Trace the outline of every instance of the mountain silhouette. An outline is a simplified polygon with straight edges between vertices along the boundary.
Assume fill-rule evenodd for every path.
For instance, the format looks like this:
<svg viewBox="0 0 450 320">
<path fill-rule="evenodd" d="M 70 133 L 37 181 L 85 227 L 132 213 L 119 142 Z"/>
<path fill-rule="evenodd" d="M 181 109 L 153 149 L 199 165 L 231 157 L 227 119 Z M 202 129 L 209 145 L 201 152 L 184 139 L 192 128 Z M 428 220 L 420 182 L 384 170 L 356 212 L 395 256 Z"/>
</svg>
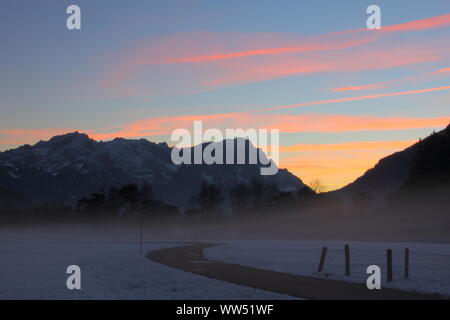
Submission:
<svg viewBox="0 0 450 320">
<path fill-rule="evenodd" d="M 172 148 L 165 143 L 154 143 L 144 139 L 135 140 L 119 138 L 105 142 L 92 140 L 88 135 L 77 132 L 56 136 L 47 141 L 40 141 L 33 146 L 27 145 L 0 153 L 0 187 L 25 196 L 36 204 L 48 203 L 73 206 L 78 199 L 94 192 L 114 186 L 120 186 L 132 183 L 139 185 L 146 183 L 151 185 L 156 197 L 166 203 L 178 206 L 182 208 L 188 206 L 190 200 L 197 194 L 203 183 L 216 184 L 226 191 L 241 183 L 248 183 L 256 179 L 275 185 L 279 190 L 296 190 L 304 187 L 303 181 L 285 170 L 280 170 L 274 176 L 260 176 L 261 164 L 249 164 L 209 165 L 205 164 L 193 165 L 186 164 L 174 165 L 171 159 Z M 246 152 L 255 147 L 247 141 Z"/>
<path fill-rule="evenodd" d="M 154 143 L 144 139 L 137 140 L 118 138 L 108 142 L 96 141 L 81 133 L 74 132 L 63 135 L 56 136 L 47 141 L 40 141 L 33 146 L 27 145 L 0 153 L 0 205 L 7 207 L 17 205 L 23 206 L 30 203 L 39 204 L 49 204 L 73 206 L 80 198 L 99 191 L 132 183 L 137 185 L 148 184 L 152 187 L 155 197 L 165 203 L 185 209 L 189 207 L 191 201 L 205 185 L 215 185 L 227 194 L 232 194 L 237 187 L 254 185 L 255 181 L 287 192 L 302 189 L 306 187 L 300 179 L 285 169 L 280 169 L 274 176 L 260 176 L 261 164 L 205 164 L 174 164 L 171 159 L 172 148 L 165 143 Z M 326 193 L 325 198 L 344 204 L 362 202 L 371 206 L 383 206 L 401 196 L 403 200 L 415 197 L 418 201 L 425 195 L 430 199 L 430 195 L 450 191 L 450 125 L 442 131 L 435 133 L 405 149 L 382 159 L 374 166 L 353 182 L 338 190 Z M 256 149 L 249 141 L 245 139 L 245 151 L 246 157 Z M 204 148 L 212 143 L 205 143 L 200 147 Z M 261 151 L 258 155 L 265 158 L 265 154 Z M 226 157 L 225 146 L 222 154 Z M 237 151 L 235 142 L 235 161 Z M 194 155 L 193 146 L 190 151 Z"/>
<path fill-rule="evenodd" d="M 374 205 L 379 206 L 385 206 L 392 196 L 401 193 L 405 196 L 408 192 L 412 198 L 411 192 L 415 190 L 423 195 L 435 192 L 437 188 L 450 190 L 450 125 L 443 130 L 433 134 L 421 140 L 402 151 L 397 152 L 382 159 L 372 168 L 368 170 L 360 177 L 348 185 L 340 189 L 327 194 L 328 198 L 338 199 L 344 201 L 350 201 L 360 195 L 365 195 L 370 198 L 370 202 Z"/>
</svg>

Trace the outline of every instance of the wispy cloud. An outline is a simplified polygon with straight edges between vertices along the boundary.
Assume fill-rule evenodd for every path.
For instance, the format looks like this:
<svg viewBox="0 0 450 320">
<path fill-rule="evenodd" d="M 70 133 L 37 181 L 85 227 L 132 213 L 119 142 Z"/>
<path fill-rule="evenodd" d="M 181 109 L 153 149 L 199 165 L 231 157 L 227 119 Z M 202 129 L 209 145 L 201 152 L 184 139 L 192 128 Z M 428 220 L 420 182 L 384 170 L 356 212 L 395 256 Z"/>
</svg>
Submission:
<svg viewBox="0 0 450 320">
<path fill-rule="evenodd" d="M 159 38 L 146 41 L 120 54 L 121 58 L 104 77 L 100 82 L 100 88 L 105 89 L 110 89 L 114 92 L 118 90 L 127 93 L 153 89 L 154 83 L 137 84 L 136 81 L 129 82 L 138 74 L 149 72 L 153 74 L 158 74 L 164 71 L 165 76 L 170 75 L 172 79 L 186 83 L 188 87 L 205 89 L 204 84 L 213 83 L 213 79 L 226 78 L 240 73 L 241 65 L 232 66 L 237 61 L 244 62 L 253 61 L 257 58 L 266 59 L 279 56 L 340 50 L 368 43 L 379 36 L 374 33 L 363 36 L 348 35 L 344 33 L 339 37 L 331 37 L 327 35 L 312 37 L 306 37 L 291 33 L 246 33 L 206 32 L 192 32 L 183 34 L 175 34 Z M 223 80 L 217 82 L 226 83 Z"/>
<path fill-rule="evenodd" d="M 331 99 L 314 101 L 296 104 L 277 106 L 258 110 L 258 112 L 279 110 L 295 108 L 307 107 L 311 106 L 329 104 L 346 102 L 376 99 L 387 97 L 403 96 L 407 95 L 411 95 L 425 93 L 435 92 L 439 91 L 450 90 L 450 86 L 442 86 L 444 87 L 439 87 L 422 89 L 406 91 L 376 94 L 361 96 L 342 98 Z"/>
<path fill-rule="evenodd" d="M 446 27 L 450 26 L 450 13 L 446 14 L 428 18 L 411 21 L 399 24 L 387 26 L 383 27 L 383 30 L 388 31 L 394 32 L 399 31 L 417 31 L 438 28 Z"/>
<path fill-rule="evenodd" d="M 400 96 L 450 90 L 450 86 L 414 90 L 335 99 L 321 100 L 289 105 L 279 106 L 257 110 L 250 112 L 224 113 L 205 115 L 189 115 L 170 117 L 149 118 L 128 123 L 104 130 L 94 129 L 86 131 L 95 139 L 111 139 L 116 137 L 135 138 L 170 134 L 174 130 L 178 128 L 190 128 L 195 120 L 202 120 L 207 127 L 220 128 L 252 128 L 279 129 L 283 132 L 343 132 L 381 130 L 398 130 L 420 128 L 436 128 L 446 126 L 450 121 L 450 116 L 444 117 L 422 118 L 400 117 L 381 117 L 365 115 L 345 115 L 312 113 L 296 115 L 286 114 L 267 114 L 262 112 L 329 104 L 374 99 L 386 97 Z M 0 130 L 0 144 L 13 144 L 30 143 L 39 139 L 43 139 L 71 130 L 50 128 L 48 129 L 20 129 Z"/>
<path fill-rule="evenodd" d="M 370 90 L 383 88 L 386 86 L 382 83 L 375 83 L 377 84 L 372 84 L 353 86 L 336 88 L 332 88 L 332 91 L 337 92 L 356 91 L 366 90 Z"/>
<path fill-rule="evenodd" d="M 373 34 L 361 39 L 351 40 L 343 39 L 339 41 L 338 39 L 331 39 L 328 35 L 319 37 L 316 39 L 302 39 L 296 41 L 305 44 L 299 45 L 295 45 L 284 47 L 271 47 L 267 48 L 217 54 L 203 55 L 171 59 L 167 59 L 156 63 L 163 64 L 190 63 L 208 62 L 212 61 L 225 60 L 237 58 L 257 56 L 276 55 L 281 54 L 310 52 L 336 50 L 349 48 L 369 42 L 377 38 Z"/>
<path fill-rule="evenodd" d="M 200 84 L 206 86 L 229 85 L 252 82 L 258 82 L 290 76 L 333 72 L 339 73 L 388 69 L 407 66 L 428 62 L 440 61 L 445 55 L 440 47 L 431 48 L 421 43 L 417 45 L 405 45 L 398 47 L 380 45 L 376 50 L 369 47 L 362 47 L 347 51 L 321 52 L 311 54 L 280 56 L 269 56 L 259 59 L 241 59 L 237 61 L 222 61 L 210 69 L 210 73 L 206 74 L 208 80 Z"/>
<path fill-rule="evenodd" d="M 437 74 L 450 73 L 450 68 L 445 68 L 438 70 L 434 72 L 433 73 L 433 74 Z"/>
<path fill-rule="evenodd" d="M 359 91 L 366 90 L 372 90 L 385 88 L 390 87 L 401 84 L 410 83 L 415 83 L 419 81 L 428 80 L 433 80 L 442 78 L 450 74 L 450 68 L 444 68 L 439 70 L 431 72 L 423 73 L 395 79 L 368 84 L 350 86 L 344 87 L 334 88 L 330 89 L 335 92 Z"/>
<path fill-rule="evenodd" d="M 244 33 L 196 32 L 168 35 L 157 38 L 147 39 L 120 54 L 120 59 L 100 82 L 101 88 L 115 92 L 153 95 L 162 92 L 201 92 L 217 87 L 264 81 L 294 75 L 329 72 L 349 72 L 369 70 L 380 70 L 442 60 L 449 56 L 450 46 L 448 39 L 423 38 L 419 41 L 403 37 L 396 40 L 396 45 L 392 45 L 391 37 L 399 33 L 433 29 L 449 26 L 449 14 L 383 27 L 383 30 L 374 31 L 359 29 L 336 32 L 315 36 L 304 36 L 292 33 Z M 165 80 L 168 76 L 171 80 L 162 82 L 173 84 L 170 88 L 163 87 L 160 82 L 150 80 L 163 73 Z M 149 73 L 153 76 L 142 76 Z"/>
<path fill-rule="evenodd" d="M 366 150 L 389 149 L 395 149 L 400 150 L 405 148 L 411 145 L 416 141 L 412 140 L 395 140 L 389 141 L 374 141 L 352 142 L 339 143 L 323 144 L 297 144 L 289 146 L 281 146 L 279 151 L 287 153 L 289 152 L 312 151 L 339 151 Z"/>
<path fill-rule="evenodd" d="M 39 140 L 45 140 L 59 134 L 63 134 L 69 132 L 76 131 L 68 128 L 44 128 L 42 129 L 14 129 L 0 130 L 0 145 L 13 145 L 30 144 L 38 141 Z"/>
<path fill-rule="evenodd" d="M 310 132 L 340 132 L 394 130 L 399 130 L 421 128 L 437 128 L 446 126 L 450 121 L 450 117 L 419 118 L 362 116 L 348 115 L 316 114 L 304 114 L 298 115 L 276 114 L 229 113 L 225 114 L 205 115 L 154 118 L 146 119 L 128 123 L 115 130 L 109 130 L 108 134 L 97 131 L 89 132 L 94 139 L 111 139 L 117 137 L 123 137 L 134 138 L 159 135 L 168 135 L 177 128 L 192 128 L 194 120 L 203 121 L 205 129 L 210 128 L 216 128 L 224 130 L 228 128 L 237 128 L 278 129 L 283 133 Z"/>
<path fill-rule="evenodd" d="M 267 47 L 267 42 L 264 43 L 265 47 L 260 49 L 247 50 L 231 52 L 222 52 L 222 53 L 187 56 L 176 58 L 163 59 L 157 63 L 169 64 L 178 63 L 195 63 L 229 59 L 252 56 L 267 55 L 272 55 L 290 53 L 296 53 L 312 51 L 334 50 L 348 48 L 375 40 L 379 38 L 374 32 L 366 29 L 356 29 L 340 32 L 334 32 L 327 34 L 321 35 L 315 38 L 309 38 L 298 40 L 300 42 L 306 42 L 306 45 L 296 45 L 284 47 L 271 46 Z M 383 27 L 382 30 L 391 32 L 408 31 L 414 31 L 425 30 L 450 26 L 450 14 L 444 15 L 397 24 Z M 361 39 L 355 40 L 346 40 L 341 37 L 346 36 L 354 36 L 360 33 L 364 35 Z M 252 39 L 251 43 L 261 46 L 264 42 L 259 42 Z M 269 37 L 266 33 L 265 37 Z"/>
</svg>

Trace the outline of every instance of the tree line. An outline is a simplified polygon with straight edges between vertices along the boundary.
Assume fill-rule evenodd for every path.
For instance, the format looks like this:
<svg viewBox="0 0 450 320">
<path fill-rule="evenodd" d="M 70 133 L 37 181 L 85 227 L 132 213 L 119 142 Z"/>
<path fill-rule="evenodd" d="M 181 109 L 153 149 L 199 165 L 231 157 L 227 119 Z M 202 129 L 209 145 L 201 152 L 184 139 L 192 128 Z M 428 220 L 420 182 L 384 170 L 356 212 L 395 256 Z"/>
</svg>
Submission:
<svg viewBox="0 0 450 320">
<path fill-rule="evenodd" d="M 207 183 L 203 183 L 200 188 L 198 194 L 191 199 L 191 207 L 186 214 L 209 215 L 228 213 L 233 214 L 243 214 L 262 211 L 261 209 L 267 210 L 272 208 L 284 208 L 297 205 L 301 203 L 305 204 L 316 197 L 316 192 L 306 186 L 297 190 L 288 191 L 284 191 L 277 187 L 273 182 L 265 181 L 261 179 L 254 179 L 247 183 L 240 183 L 231 188 L 225 188 L 219 185 Z"/>
<path fill-rule="evenodd" d="M 297 190 L 283 191 L 272 182 L 267 180 L 256 178 L 246 183 L 239 183 L 230 188 L 204 182 L 183 212 L 187 216 L 217 216 L 229 214 L 240 215 L 258 213 L 267 210 L 294 207 L 306 204 L 317 198 L 317 192 L 307 186 Z M 26 209 L 15 209 L 14 206 L 0 204 L 0 213 L 10 213 L 21 212 L 39 215 L 52 215 L 82 214 L 94 216 L 107 215 L 125 216 L 134 214 L 174 216 L 183 214 L 181 210 L 176 206 L 168 204 L 158 199 L 154 194 L 152 186 L 146 183 L 139 185 L 131 183 L 120 186 L 111 186 L 106 192 L 104 188 L 78 199 L 73 206 L 45 203 L 31 206 Z"/>
<path fill-rule="evenodd" d="M 110 187 L 108 192 L 97 192 L 89 195 L 78 200 L 76 206 L 76 212 L 89 213 L 115 213 L 119 215 L 125 215 L 139 213 L 149 215 L 156 215 L 163 214 L 167 215 L 172 214 L 178 214 L 178 208 L 167 204 L 155 198 L 152 187 L 148 184 L 145 183 L 140 186 L 132 183 L 117 187 Z"/>
</svg>

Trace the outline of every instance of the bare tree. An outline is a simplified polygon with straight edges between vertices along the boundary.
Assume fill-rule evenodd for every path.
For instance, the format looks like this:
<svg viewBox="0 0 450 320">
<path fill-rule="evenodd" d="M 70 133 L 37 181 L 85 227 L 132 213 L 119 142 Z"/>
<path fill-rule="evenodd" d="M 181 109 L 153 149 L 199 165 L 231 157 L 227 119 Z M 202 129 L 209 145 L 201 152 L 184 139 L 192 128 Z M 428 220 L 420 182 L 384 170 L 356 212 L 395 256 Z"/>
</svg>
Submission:
<svg viewBox="0 0 450 320">
<path fill-rule="evenodd" d="M 220 204 L 223 200 L 223 195 L 222 188 L 212 184 L 203 183 L 199 193 L 194 199 L 198 204 L 202 213 L 205 214 L 215 212 L 219 208 Z"/>
<path fill-rule="evenodd" d="M 317 178 L 309 182 L 309 187 L 316 193 L 321 193 L 325 191 L 326 189 L 326 188 L 323 184 L 320 179 Z"/>
</svg>

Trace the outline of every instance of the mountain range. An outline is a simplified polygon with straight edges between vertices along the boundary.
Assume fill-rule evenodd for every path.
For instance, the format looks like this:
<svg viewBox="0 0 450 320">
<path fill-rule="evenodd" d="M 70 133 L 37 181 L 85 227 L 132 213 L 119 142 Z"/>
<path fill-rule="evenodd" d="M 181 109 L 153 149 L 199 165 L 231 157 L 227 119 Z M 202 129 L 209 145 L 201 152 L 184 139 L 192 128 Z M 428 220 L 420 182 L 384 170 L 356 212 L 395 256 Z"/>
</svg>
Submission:
<svg viewBox="0 0 450 320">
<path fill-rule="evenodd" d="M 209 165 L 205 164 L 191 165 L 186 164 L 176 165 L 172 163 L 171 156 L 172 148 L 165 143 L 154 143 L 144 139 L 134 140 L 119 138 L 106 142 L 93 140 L 85 134 L 74 132 L 63 135 L 56 136 L 47 141 L 40 141 L 34 145 L 26 145 L 0 153 L 0 201 L 6 206 L 25 206 L 29 204 L 53 204 L 73 206 L 77 200 L 91 193 L 114 186 L 119 186 L 130 183 L 151 185 L 155 196 L 166 203 L 186 209 L 192 199 L 205 183 L 216 185 L 227 191 L 240 184 L 249 185 L 256 180 L 274 186 L 281 191 L 289 191 L 300 190 L 307 187 L 302 180 L 285 169 L 281 169 L 274 176 L 260 176 L 261 164 Z M 349 203 L 359 195 L 370 195 L 369 200 L 374 205 L 383 206 L 393 194 L 404 193 L 413 189 L 430 190 L 438 184 L 450 189 L 450 124 L 447 128 L 426 138 L 403 150 L 381 159 L 378 163 L 353 182 L 338 190 L 326 193 L 325 197 Z M 246 156 L 255 147 L 246 139 Z"/>
<path fill-rule="evenodd" d="M 183 208 L 189 207 L 189 202 L 198 192 L 204 183 L 218 185 L 226 191 L 239 184 L 249 184 L 255 179 L 274 185 L 280 190 L 296 190 L 305 187 L 302 181 L 285 169 L 281 169 L 274 176 L 260 176 L 261 164 L 205 165 L 172 164 L 171 155 L 172 148 L 165 143 L 154 143 L 145 139 L 135 140 L 117 138 L 109 142 L 96 141 L 81 133 L 74 132 L 63 135 L 56 136 L 47 141 L 40 141 L 34 145 L 27 145 L 0 153 L 0 187 L 10 194 L 14 194 L 16 198 L 23 197 L 35 204 L 43 203 L 73 206 L 78 199 L 101 189 L 133 183 L 139 185 L 145 183 L 151 185 L 155 196 L 166 203 Z M 246 155 L 254 147 L 246 140 Z"/>
</svg>

